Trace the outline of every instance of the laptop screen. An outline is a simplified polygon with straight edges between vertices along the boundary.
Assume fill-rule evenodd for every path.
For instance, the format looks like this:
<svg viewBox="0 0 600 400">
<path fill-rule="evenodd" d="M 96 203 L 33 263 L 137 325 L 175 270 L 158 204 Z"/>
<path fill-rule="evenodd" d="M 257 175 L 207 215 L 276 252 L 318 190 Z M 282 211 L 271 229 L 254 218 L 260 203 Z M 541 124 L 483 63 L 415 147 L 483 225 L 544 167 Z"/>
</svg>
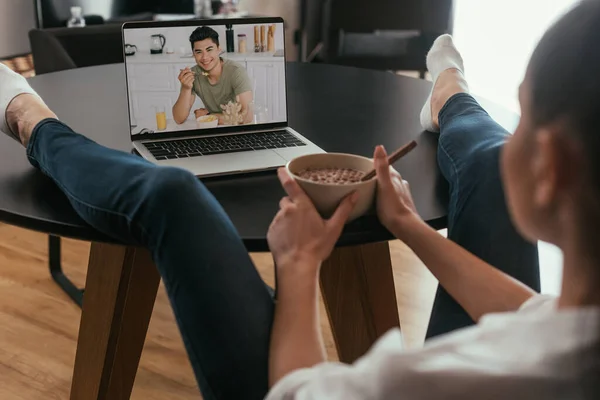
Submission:
<svg viewBox="0 0 600 400">
<path fill-rule="evenodd" d="M 200 21 L 186 22 L 184 26 L 162 26 L 135 24 L 124 26 L 123 34 L 129 107 L 130 129 L 132 136 L 157 134 L 195 130 L 197 134 L 208 133 L 212 134 L 234 128 L 242 130 L 253 127 L 287 122 L 284 37 L 284 23 L 246 23 L 241 20 L 216 22 Z"/>
</svg>

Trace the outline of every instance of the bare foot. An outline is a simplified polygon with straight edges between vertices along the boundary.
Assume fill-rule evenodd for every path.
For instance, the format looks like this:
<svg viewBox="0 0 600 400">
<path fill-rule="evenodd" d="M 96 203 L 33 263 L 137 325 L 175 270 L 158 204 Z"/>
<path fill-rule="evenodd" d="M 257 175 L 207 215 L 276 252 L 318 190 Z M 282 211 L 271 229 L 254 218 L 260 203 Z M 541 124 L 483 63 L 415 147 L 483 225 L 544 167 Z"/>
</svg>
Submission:
<svg viewBox="0 0 600 400">
<path fill-rule="evenodd" d="M 20 141 L 26 148 L 34 128 L 41 120 L 48 118 L 57 118 L 56 114 L 52 112 L 40 98 L 32 94 L 24 93 L 13 98 L 6 109 L 6 121 L 11 131 L 18 135 Z"/>
</svg>

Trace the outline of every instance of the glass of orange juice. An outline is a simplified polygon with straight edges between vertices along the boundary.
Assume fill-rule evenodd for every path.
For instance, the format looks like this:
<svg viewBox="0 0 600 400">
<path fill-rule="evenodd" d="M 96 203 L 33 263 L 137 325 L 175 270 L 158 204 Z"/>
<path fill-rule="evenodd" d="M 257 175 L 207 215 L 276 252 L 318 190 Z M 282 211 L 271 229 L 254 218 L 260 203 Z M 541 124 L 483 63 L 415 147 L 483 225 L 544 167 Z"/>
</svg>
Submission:
<svg viewBox="0 0 600 400">
<path fill-rule="evenodd" d="M 166 111 L 165 106 L 155 106 L 156 118 L 157 130 L 161 131 L 166 129 L 167 125 Z"/>
</svg>

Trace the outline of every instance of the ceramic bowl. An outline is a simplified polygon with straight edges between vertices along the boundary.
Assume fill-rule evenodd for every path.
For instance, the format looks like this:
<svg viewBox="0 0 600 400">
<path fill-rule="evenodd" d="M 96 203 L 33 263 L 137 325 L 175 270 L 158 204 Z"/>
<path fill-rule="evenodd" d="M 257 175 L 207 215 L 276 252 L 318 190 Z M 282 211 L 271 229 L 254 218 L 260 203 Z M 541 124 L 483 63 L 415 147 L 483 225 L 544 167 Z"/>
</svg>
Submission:
<svg viewBox="0 0 600 400">
<path fill-rule="evenodd" d="M 327 218 L 331 216 L 343 198 L 354 191 L 358 192 L 358 201 L 350 215 L 349 221 L 357 218 L 368 212 L 373 205 L 376 191 L 376 177 L 367 181 L 341 185 L 337 184 L 315 182 L 298 176 L 297 173 L 307 169 L 322 168 L 350 168 L 367 173 L 373 169 L 373 160 L 365 157 L 350 154 L 338 153 L 322 153 L 301 156 L 289 161 L 286 167 L 289 174 L 293 177 L 312 200 L 316 208 L 323 217 Z"/>
<path fill-rule="evenodd" d="M 218 117 L 213 116 L 209 115 L 205 115 L 205 116 L 198 117 L 196 120 L 197 127 L 200 129 L 210 128 L 214 128 L 217 127 L 219 122 Z"/>
</svg>

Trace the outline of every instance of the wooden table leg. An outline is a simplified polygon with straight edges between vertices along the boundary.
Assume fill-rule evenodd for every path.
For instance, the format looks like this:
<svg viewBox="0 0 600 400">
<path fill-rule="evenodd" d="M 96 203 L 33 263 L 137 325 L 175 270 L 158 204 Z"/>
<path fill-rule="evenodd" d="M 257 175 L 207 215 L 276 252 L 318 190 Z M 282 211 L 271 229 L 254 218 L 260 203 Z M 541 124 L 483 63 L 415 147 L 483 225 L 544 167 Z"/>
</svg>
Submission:
<svg viewBox="0 0 600 400">
<path fill-rule="evenodd" d="M 80 327 L 70 400 L 126 400 L 130 397 L 157 293 L 160 277 L 148 252 L 143 249 L 110 244 L 92 243 Z"/>
<path fill-rule="evenodd" d="M 382 242 L 351 247 L 336 248 L 321 269 L 321 288 L 340 361 L 350 363 L 366 353 L 375 341 L 392 327 L 400 327 L 389 247 L 388 242 Z"/>
</svg>

